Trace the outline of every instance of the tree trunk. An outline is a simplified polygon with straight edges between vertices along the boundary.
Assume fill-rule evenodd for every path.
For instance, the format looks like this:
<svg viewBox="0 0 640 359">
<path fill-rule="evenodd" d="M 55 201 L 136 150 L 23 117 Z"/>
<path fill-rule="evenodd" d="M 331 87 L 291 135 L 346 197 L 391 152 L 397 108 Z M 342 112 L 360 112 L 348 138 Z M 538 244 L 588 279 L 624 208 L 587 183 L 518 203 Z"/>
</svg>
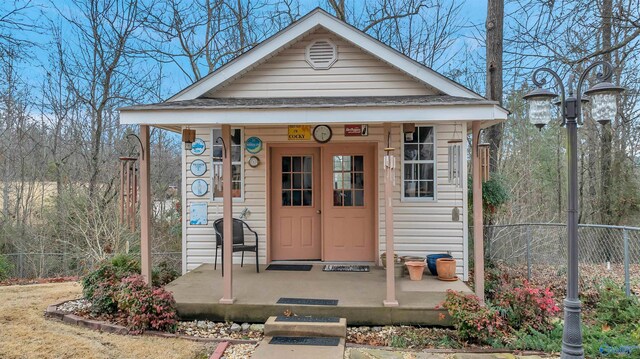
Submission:
<svg viewBox="0 0 640 359">
<path fill-rule="evenodd" d="M 486 23 L 486 95 L 487 99 L 496 101 L 502 104 L 503 86 L 503 32 L 504 10 L 504 0 L 488 0 L 488 5 Z M 501 123 L 490 127 L 487 131 L 486 135 L 490 145 L 490 158 L 489 169 L 491 173 L 497 173 L 499 153 L 502 138 L 503 124 Z"/>
</svg>

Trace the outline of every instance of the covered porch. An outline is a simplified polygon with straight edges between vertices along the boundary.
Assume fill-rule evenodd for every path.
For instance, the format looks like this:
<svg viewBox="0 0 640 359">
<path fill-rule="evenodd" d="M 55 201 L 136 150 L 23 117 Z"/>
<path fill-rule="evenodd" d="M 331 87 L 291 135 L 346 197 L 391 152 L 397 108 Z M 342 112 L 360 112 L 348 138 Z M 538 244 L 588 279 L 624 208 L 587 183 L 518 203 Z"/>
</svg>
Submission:
<svg viewBox="0 0 640 359">
<path fill-rule="evenodd" d="M 309 271 L 283 271 L 263 270 L 267 267 L 261 266 L 260 273 L 256 273 L 254 265 L 233 266 L 235 301 L 233 305 L 220 304 L 219 300 L 223 295 L 223 279 L 220 266 L 215 271 L 212 264 L 204 264 L 167 285 L 167 289 L 173 292 L 180 317 L 188 319 L 203 319 L 263 323 L 270 316 L 282 315 L 288 311 L 300 316 L 308 316 L 339 317 L 346 318 L 349 325 L 386 325 L 395 324 L 428 325 L 446 325 L 449 321 L 438 318 L 447 311 L 437 308 L 445 298 L 447 289 L 472 293 L 470 289 L 461 281 L 449 282 L 439 281 L 436 277 L 426 274 L 422 281 L 412 281 L 407 277 L 397 278 L 395 285 L 399 305 L 394 307 L 384 306 L 382 302 L 386 294 L 386 273 L 382 267 L 371 266 L 370 272 L 323 272 L 323 264 L 317 264 Z M 323 305 L 277 304 L 279 298 L 329 299 L 338 300 L 337 305 Z"/>
</svg>

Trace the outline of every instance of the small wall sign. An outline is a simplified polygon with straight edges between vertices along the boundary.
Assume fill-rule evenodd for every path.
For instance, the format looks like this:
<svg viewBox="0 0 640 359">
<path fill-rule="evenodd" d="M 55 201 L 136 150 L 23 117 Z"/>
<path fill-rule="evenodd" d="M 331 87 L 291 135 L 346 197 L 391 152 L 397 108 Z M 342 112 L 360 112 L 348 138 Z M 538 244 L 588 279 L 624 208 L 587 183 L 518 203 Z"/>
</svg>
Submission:
<svg viewBox="0 0 640 359">
<path fill-rule="evenodd" d="M 249 137 L 245 142 L 245 149 L 251 154 L 255 154 L 259 153 L 262 149 L 262 141 L 260 138 L 256 137 Z"/>
<path fill-rule="evenodd" d="M 190 208 L 189 225 L 207 225 L 208 223 L 207 212 L 208 206 L 206 202 L 194 202 L 190 204 Z"/>
<path fill-rule="evenodd" d="M 204 196 L 208 191 L 208 184 L 205 180 L 201 179 L 197 179 L 192 183 L 191 188 L 191 190 L 194 195 L 200 197 Z"/>
<path fill-rule="evenodd" d="M 194 142 L 192 144 L 191 153 L 195 155 L 199 155 L 203 154 L 206 148 L 205 141 L 200 138 L 196 138 Z"/>
<path fill-rule="evenodd" d="M 201 176 L 206 172 L 207 168 L 206 164 L 203 160 L 199 159 L 198 159 L 194 161 L 193 161 L 190 166 L 190 170 L 194 176 Z"/>
<path fill-rule="evenodd" d="M 312 136 L 311 135 L 311 125 L 288 125 L 288 140 L 293 141 L 306 141 L 311 140 Z"/>
<path fill-rule="evenodd" d="M 368 136 L 368 125 L 364 124 L 348 124 L 344 126 L 344 133 L 345 137 Z"/>
</svg>

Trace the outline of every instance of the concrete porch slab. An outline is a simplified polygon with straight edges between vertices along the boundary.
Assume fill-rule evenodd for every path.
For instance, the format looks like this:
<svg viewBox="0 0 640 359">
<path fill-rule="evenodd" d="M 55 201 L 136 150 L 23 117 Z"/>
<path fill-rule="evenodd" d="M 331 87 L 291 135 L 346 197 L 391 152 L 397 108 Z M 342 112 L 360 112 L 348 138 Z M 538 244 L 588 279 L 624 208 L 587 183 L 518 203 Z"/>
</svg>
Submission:
<svg viewBox="0 0 640 359">
<path fill-rule="evenodd" d="M 462 282 L 444 282 L 426 274 L 421 281 L 411 281 L 407 278 L 396 279 L 398 307 L 384 307 L 383 302 L 386 294 L 385 271 L 378 267 L 371 267 L 371 272 L 322 272 L 322 265 L 314 265 L 311 271 L 306 272 L 274 271 L 264 271 L 261 266 L 261 273 L 255 273 L 255 265 L 248 265 L 243 268 L 235 264 L 233 271 L 233 296 L 237 299 L 234 304 L 226 305 L 217 303 L 222 296 L 222 282 L 221 269 L 214 270 L 212 264 L 204 264 L 167 285 L 167 289 L 173 292 L 180 316 L 185 319 L 203 319 L 263 323 L 271 316 L 281 315 L 287 310 L 299 315 L 346 317 L 348 325 L 383 325 L 396 324 L 419 325 L 449 325 L 447 320 L 440 320 L 439 315 L 447 312 L 436 308 L 445 298 L 447 289 L 451 289 L 471 293 L 470 289 Z M 282 297 L 326 299 L 338 299 L 338 306 L 288 305 L 276 304 L 277 300 Z"/>
</svg>

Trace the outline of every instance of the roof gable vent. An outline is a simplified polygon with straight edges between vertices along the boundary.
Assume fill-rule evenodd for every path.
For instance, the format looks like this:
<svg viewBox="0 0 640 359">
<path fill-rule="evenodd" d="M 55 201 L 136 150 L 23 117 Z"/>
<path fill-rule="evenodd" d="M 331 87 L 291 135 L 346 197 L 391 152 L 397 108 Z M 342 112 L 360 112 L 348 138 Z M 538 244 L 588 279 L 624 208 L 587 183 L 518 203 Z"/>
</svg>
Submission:
<svg viewBox="0 0 640 359">
<path fill-rule="evenodd" d="M 321 39 L 313 42 L 306 47 L 305 57 L 307 62 L 315 69 L 329 69 L 337 60 L 337 47 L 334 43 L 327 39 Z"/>
</svg>

